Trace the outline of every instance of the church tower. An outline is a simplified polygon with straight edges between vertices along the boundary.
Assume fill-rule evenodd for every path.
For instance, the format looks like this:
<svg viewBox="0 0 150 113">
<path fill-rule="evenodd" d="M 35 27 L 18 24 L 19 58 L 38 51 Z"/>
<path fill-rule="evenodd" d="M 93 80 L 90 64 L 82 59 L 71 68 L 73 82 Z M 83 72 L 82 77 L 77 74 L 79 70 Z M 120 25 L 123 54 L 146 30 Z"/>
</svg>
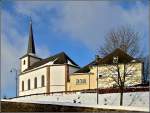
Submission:
<svg viewBox="0 0 150 113">
<path fill-rule="evenodd" d="M 29 30 L 29 35 L 28 46 L 27 53 L 23 56 L 20 58 L 21 62 L 21 72 L 25 71 L 27 69 L 34 63 L 41 60 L 42 59 L 36 56 L 35 46 L 33 34 L 32 23 L 31 19 L 30 21 Z"/>
</svg>

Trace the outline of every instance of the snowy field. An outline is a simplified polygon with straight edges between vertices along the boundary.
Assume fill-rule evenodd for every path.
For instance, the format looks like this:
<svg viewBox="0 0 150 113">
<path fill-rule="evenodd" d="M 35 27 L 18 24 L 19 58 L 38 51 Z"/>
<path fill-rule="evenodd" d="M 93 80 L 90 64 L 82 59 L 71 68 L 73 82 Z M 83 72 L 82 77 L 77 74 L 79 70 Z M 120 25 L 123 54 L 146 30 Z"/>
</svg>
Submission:
<svg viewBox="0 0 150 113">
<path fill-rule="evenodd" d="M 63 104 L 68 103 L 66 104 L 80 105 L 93 106 L 97 105 L 97 94 L 95 93 L 84 93 L 76 92 L 78 93 L 70 94 L 62 94 L 44 95 L 37 95 L 25 97 L 17 98 L 9 100 L 10 101 L 28 102 L 43 103 L 43 104 L 48 102 L 51 103 L 57 103 Z M 130 106 L 135 108 L 137 107 L 142 109 L 146 109 L 149 110 L 149 92 L 132 92 L 130 93 L 124 93 L 123 100 L 123 105 L 124 107 L 128 107 Z M 104 106 L 119 106 L 120 97 L 120 93 L 110 93 L 108 94 L 99 94 L 99 105 Z"/>
</svg>

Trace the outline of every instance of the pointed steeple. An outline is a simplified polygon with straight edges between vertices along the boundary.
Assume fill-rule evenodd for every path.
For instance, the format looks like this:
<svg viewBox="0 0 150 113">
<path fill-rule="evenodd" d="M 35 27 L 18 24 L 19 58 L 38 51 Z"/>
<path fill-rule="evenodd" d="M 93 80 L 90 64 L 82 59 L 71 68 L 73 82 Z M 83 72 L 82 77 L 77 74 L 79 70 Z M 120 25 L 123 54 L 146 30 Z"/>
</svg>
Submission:
<svg viewBox="0 0 150 113">
<path fill-rule="evenodd" d="M 28 47 L 27 54 L 31 54 L 29 53 L 34 54 L 35 54 L 35 47 L 33 35 L 32 25 L 32 21 L 30 17 L 30 22 L 29 35 Z"/>
</svg>

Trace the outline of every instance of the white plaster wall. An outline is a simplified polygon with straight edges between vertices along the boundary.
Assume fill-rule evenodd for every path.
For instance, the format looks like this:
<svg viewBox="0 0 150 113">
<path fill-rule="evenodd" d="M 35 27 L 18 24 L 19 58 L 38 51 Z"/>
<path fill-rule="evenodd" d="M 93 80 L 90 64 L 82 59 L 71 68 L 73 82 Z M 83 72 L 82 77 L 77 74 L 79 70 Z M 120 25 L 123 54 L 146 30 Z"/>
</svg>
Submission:
<svg viewBox="0 0 150 113">
<path fill-rule="evenodd" d="M 64 65 L 62 66 L 51 66 L 50 69 L 50 92 L 60 91 L 64 91 L 65 87 L 65 67 Z M 63 84 L 64 86 L 62 86 Z"/>
<path fill-rule="evenodd" d="M 43 87 L 35 89 L 32 90 L 28 90 L 27 92 L 27 90 L 23 92 L 20 92 L 19 96 L 27 95 L 41 93 L 45 93 L 46 92 L 45 88 L 46 90 L 46 87 Z"/>
<path fill-rule="evenodd" d="M 46 88 L 44 87 L 41 87 L 41 76 L 44 75 L 45 82 L 45 86 L 46 86 L 46 71 L 47 73 L 46 67 L 43 67 L 43 68 L 30 72 L 19 76 L 19 96 L 32 94 L 37 93 L 42 93 L 46 92 Z M 37 77 L 37 89 L 34 89 L 34 78 Z M 30 84 L 31 86 L 30 85 L 31 90 L 26 89 L 28 88 L 28 79 L 30 79 Z M 22 81 L 24 81 L 24 91 L 22 91 Z"/>
<path fill-rule="evenodd" d="M 21 59 L 21 72 L 28 68 L 28 57 L 25 57 Z M 25 66 L 24 63 L 24 59 L 25 61 Z"/>
<path fill-rule="evenodd" d="M 80 69 L 76 67 L 69 66 L 69 74 L 71 74 Z"/>
<path fill-rule="evenodd" d="M 40 61 L 40 59 L 36 58 L 30 56 L 30 66 L 34 63 Z"/>
<path fill-rule="evenodd" d="M 64 85 L 62 86 L 51 86 L 50 92 L 54 92 L 65 91 L 65 86 Z"/>
</svg>

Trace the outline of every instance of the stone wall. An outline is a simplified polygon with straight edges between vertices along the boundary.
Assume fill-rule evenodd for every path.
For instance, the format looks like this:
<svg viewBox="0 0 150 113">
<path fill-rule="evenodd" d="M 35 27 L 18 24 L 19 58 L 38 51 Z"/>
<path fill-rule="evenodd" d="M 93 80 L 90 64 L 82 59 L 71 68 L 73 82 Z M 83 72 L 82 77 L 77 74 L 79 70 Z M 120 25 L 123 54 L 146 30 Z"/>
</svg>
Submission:
<svg viewBox="0 0 150 113">
<path fill-rule="evenodd" d="M 57 112 L 55 111 L 60 112 L 94 112 L 105 113 L 103 112 L 108 113 L 121 113 L 119 112 L 124 113 L 138 113 L 136 112 L 138 111 L 133 111 L 117 110 L 112 110 L 108 109 L 96 108 L 85 107 L 69 106 L 57 105 L 47 104 L 43 104 L 27 103 L 15 102 L 1 101 L 1 111 L 4 112 Z M 144 112 L 137 112 L 139 113 L 143 113 Z"/>
</svg>

